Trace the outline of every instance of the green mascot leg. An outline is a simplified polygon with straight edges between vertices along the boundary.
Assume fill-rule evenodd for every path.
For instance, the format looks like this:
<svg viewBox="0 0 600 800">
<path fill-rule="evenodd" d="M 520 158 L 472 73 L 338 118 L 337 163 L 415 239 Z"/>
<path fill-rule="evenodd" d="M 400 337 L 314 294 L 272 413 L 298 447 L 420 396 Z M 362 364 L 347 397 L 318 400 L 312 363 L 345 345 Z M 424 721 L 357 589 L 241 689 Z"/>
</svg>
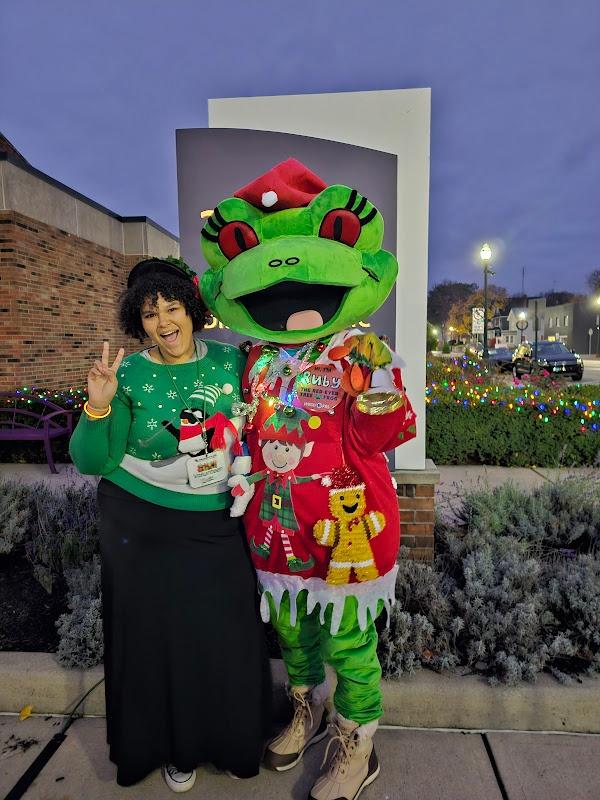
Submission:
<svg viewBox="0 0 600 800">
<path fill-rule="evenodd" d="M 290 683 L 289 694 L 293 710 L 292 720 L 266 747 L 263 763 L 267 768 L 277 771 L 283 771 L 293 768 L 301 759 L 305 751 L 327 735 L 327 717 L 325 703 L 329 694 L 320 647 L 321 628 L 317 610 L 307 614 L 307 594 L 304 590 L 297 598 L 297 619 L 292 626 L 289 596 L 286 592 L 277 615 L 270 597 L 271 622 L 277 632 Z"/>
<path fill-rule="evenodd" d="M 344 717 L 362 725 L 377 719 L 382 716 L 381 669 L 377 656 L 378 637 L 374 622 L 369 613 L 366 630 L 360 631 L 357 618 L 357 600 L 353 597 L 347 597 L 338 633 L 334 636 L 329 633 L 332 609 L 330 605 L 326 611 L 324 626 L 320 624 L 318 607 L 309 615 L 306 610 L 307 592 L 301 591 L 297 599 L 297 618 L 295 626 L 291 624 L 289 594 L 284 594 L 278 614 L 270 597 L 269 601 L 272 624 L 278 635 L 279 642 L 291 686 L 316 686 L 325 680 L 324 663 L 329 663 L 337 675 L 337 686 L 334 697 L 335 710 Z M 383 608 L 383 602 L 379 603 L 377 616 Z"/>
<path fill-rule="evenodd" d="M 291 686 L 315 686 L 322 683 L 325 679 L 324 665 L 320 650 L 321 625 L 319 619 L 319 608 L 314 609 L 309 615 L 306 608 L 307 592 L 302 590 L 297 598 L 297 618 L 295 626 L 291 624 L 289 594 L 285 592 L 278 613 L 270 596 L 269 601 L 271 622 L 278 636 L 281 651 Z"/>
<path fill-rule="evenodd" d="M 339 629 L 335 635 L 330 635 L 331 606 L 326 610 L 325 623 L 321 630 L 321 652 L 323 660 L 333 668 L 337 676 L 337 686 L 334 696 L 334 705 L 337 712 L 347 719 L 362 725 L 379 719 L 383 713 L 381 685 L 382 670 L 377 655 L 378 636 L 373 618 L 368 612 L 366 629 L 361 631 L 358 624 L 356 598 L 349 596 L 346 601 Z M 381 601 L 377 610 L 377 617 L 383 608 Z"/>
</svg>

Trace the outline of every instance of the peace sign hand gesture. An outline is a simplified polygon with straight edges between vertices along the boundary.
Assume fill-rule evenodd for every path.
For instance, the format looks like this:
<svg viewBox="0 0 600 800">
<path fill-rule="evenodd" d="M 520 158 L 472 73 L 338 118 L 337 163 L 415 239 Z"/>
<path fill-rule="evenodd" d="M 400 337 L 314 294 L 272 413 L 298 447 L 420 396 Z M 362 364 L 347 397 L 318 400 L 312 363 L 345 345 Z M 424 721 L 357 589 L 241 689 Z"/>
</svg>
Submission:
<svg viewBox="0 0 600 800">
<path fill-rule="evenodd" d="M 112 365 L 109 367 L 109 341 L 104 341 L 101 360 L 96 360 L 89 372 L 87 381 L 88 387 L 88 407 L 93 411 L 99 413 L 105 412 L 116 394 L 118 384 L 116 373 L 124 357 L 124 348 L 120 348 Z"/>
</svg>

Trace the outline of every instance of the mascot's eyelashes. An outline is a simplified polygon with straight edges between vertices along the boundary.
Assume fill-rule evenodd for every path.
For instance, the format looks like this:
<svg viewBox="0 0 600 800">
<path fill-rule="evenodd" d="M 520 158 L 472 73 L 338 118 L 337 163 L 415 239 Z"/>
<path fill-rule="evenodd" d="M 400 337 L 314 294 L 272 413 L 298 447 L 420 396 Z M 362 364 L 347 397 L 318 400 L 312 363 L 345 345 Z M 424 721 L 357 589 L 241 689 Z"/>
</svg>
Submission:
<svg viewBox="0 0 600 800">
<path fill-rule="evenodd" d="M 213 217 L 211 217 L 211 221 L 215 219 L 218 224 L 219 228 L 227 224 L 220 211 L 218 208 L 215 208 L 213 213 Z"/>
<path fill-rule="evenodd" d="M 355 189 L 352 189 L 345 207 L 332 210 L 327 213 L 323 219 L 319 232 L 320 237 L 334 240 L 347 245 L 353 247 L 359 239 L 362 227 L 374 219 L 378 211 L 374 206 L 364 217 L 360 217 L 368 201 L 366 197 L 360 197 Z"/>
<path fill-rule="evenodd" d="M 358 194 L 356 190 L 352 189 L 347 203 L 345 209 L 352 211 L 359 219 L 361 227 L 369 223 L 376 215 L 378 213 L 376 208 L 374 206 L 366 216 L 361 218 L 360 215 L 364 209 L 368 200 L 366 196 L 363 196 L 356 207 L 354 207 Z"/>
<path fill-rule="evenodd" d="M 354 212 L 358 217 L 363 210 L 367 202 L 367 199 L 364 195 L 356 208 L 354 208 L 354 204 L 356 201 L 358 194 L 356 190 L 352 188 L 352 190 L 345 208 Z"/>
<path fill-rule="evenodd" d="M 207 240 L 217 243 L 219 240 L 218 235 L 221 230 L 227 223 L 218 208 L 214 208 L 212 216 L 208 219 L 204 228 L 202 229 L 201 234 Z M 215 232 L 213 233 L 208 228 L 209 224 Z"/>
</svg>

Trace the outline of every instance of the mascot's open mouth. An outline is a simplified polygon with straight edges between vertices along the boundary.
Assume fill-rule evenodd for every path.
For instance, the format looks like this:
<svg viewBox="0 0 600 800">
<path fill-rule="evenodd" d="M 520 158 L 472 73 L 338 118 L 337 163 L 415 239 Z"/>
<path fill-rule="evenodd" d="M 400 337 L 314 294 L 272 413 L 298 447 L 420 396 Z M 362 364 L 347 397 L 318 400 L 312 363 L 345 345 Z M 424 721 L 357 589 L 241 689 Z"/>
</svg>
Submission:
<svg viewBox="0 0 600 800">
<path fill-rule="evenodd" d="M 239 297 L 238 301 L 244 306 L 254 321 L 262 327 L 271 331 L 304 330 L 320 327 L 334 317 L 341 305 L 349 287 L 340 286 L 307 284 L 294 281 L 282 281 L 265 289 Z"/>
</svg>

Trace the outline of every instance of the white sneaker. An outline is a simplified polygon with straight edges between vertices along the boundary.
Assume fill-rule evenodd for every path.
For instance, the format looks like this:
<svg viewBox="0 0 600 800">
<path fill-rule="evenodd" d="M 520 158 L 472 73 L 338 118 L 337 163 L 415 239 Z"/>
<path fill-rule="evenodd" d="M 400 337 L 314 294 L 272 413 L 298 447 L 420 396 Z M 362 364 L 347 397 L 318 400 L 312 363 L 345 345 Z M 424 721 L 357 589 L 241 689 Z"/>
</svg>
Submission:
<svg viewBox="0 0 600 800">
<path fill-rule="evenodd" d="M 162 769 L 163 777 L 168 787 L 175 793 L 183 793 L 192 789 L 196 780 L 196 770 L 185 772 L 180 771 L 173 764 L 165 764 Z"/>
</svg>

